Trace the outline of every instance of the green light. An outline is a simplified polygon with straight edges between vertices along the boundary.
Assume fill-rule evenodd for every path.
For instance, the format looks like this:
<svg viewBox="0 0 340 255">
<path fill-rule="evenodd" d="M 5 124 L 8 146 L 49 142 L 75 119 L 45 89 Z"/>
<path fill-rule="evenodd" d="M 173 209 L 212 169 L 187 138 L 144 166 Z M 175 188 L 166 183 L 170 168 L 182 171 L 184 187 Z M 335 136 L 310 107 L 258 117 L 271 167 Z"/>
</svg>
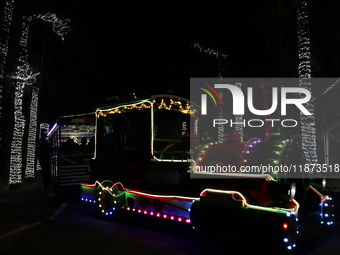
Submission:
<svg viewBox="0 0 340 255">
<path fill-rule="evenodd" d="M 277 155 L 281 153 L 278 151 L 275 152 Z"/>
<path fill-rule="evenodd" d="M 276 164 L 279 162 L 276 160 L 274 160 L 273 163 Z"/>
</svg>

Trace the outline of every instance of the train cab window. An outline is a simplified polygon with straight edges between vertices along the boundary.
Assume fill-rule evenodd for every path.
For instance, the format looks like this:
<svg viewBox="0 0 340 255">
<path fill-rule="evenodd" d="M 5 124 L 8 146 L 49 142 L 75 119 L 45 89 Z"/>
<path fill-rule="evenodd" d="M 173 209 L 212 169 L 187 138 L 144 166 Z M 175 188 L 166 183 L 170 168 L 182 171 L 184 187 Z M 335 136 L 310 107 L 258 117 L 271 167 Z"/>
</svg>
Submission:
<svg viewBox="0 0 340 255">
<path fill-rule="evenodd" d="M 159 110 L 155 112 L 154 123 L 154 154 L 159 160 L 166 159 L 175 159 L 186 160 L 188 156 L 189 147 L 189 143 L 186 144 L 184 141 L 185 135 L 190 132 L 190 115 L 182 113 L 183 112 L 172 110 Z"/>
<path fill-rule="evenodd" d="M 122 135 L 122 144 L 125 149 L 138 149 L 136 150 L 150 148 L 150 142 L 151 122 L 151 118 L 150 109 L 145 109 L 143 110 L 135 110 L 127 112 L 124 112 L 123 116 Z"/>
<path fill-rule="evenodd" d="M 100 117 L 98 120 L 97 129 L 97 156 L 101 157 L 102 156 L 106 157 L 108 156 L 113 157 L 117 157 L 120 144 L 121 114 L 111 114 L 113 115 L 108 115 L 104 117 Z"/>
</svg>

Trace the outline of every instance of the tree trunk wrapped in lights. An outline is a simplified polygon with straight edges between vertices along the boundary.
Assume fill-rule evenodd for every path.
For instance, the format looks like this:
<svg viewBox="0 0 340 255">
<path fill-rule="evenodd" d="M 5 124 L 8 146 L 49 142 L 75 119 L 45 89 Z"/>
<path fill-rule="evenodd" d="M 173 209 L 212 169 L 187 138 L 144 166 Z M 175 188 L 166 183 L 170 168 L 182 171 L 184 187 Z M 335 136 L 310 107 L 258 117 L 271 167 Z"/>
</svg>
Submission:
<svg viewBox="0 0 340 255">
<path fill-rule="evenodd" d="M 8 48 L 9 36 L 12 19 L 14 6 L 14 0 L 10 0 L 12 1 L 6 1 L 5 3 L 4 10 L 4 14 L 2 22 L 2 27 L 0 47 L 0 56 L 1 60 L 0 65 L 0 123 L 1 123 L 2 113 L 2 95 L 3 85 L 4 71 L 6 64 Z M 1 156 L 2 138 L 1 125 L 0 126 L 0 154 Z M 0 161 L 0 165 L 1 167 L 1 163 Z"/>
<path fill-rule="evenodd" d="M 37 118 L 38 100 L 39 88 L 33 85 L 32 90 L 32 97 L 30 107 L 30 115 L 29 130 L 28 139 L 27 158 L 27 162 L 25 174 L 25 178 L 29 178 L 34 177 L 35 161 L 35 149 L 36 145 L 37 129 Z"/>
<path fill-rule="evenodd" d="M 297 0 L 298 7 L 297 14 L 298 36 L 298 50 L 299 64 L 298 68 L 299 74 L 299 86 L 307 89 L 312 93 L 311 80 L 311 73 L 310 50 L 310 44 L 308 24 L 308 19 L 307 0 Z M 314 105 L 312 101 L 311 101 L 304 104 L 305 108 L 312 114 L 310 115 L 306 115 L 300 114 L 302 139 L 303 139 L 302 147 L 306 156 L 306 159 L 312 163 L 317 163 L 317 153 L 316 132 L 316 128 L 314 110 Z"/>
<path fill-rule="evenodd" d="M 23 91 L 25 86 L 34 84 L 36 80 L 36 76 L 40 73 L 34 73 L 31 67 L 28 63 L 23 63 L 18 67 L 18 71 L 8 76 L 15 80 L 17 80 L 15 88 L 14 111 L 14 115 L 15 119 L 13 137 L 11 145 L 10 173 L 9 180 L 9 185 L 16 184 L 20 184 L 22 181 L 22 173 L 21 175 L 22 167 L 22 150 L 23 140 L 25 125 L 25 121 L 22 109 L 23 103 Z"/>
</svg>

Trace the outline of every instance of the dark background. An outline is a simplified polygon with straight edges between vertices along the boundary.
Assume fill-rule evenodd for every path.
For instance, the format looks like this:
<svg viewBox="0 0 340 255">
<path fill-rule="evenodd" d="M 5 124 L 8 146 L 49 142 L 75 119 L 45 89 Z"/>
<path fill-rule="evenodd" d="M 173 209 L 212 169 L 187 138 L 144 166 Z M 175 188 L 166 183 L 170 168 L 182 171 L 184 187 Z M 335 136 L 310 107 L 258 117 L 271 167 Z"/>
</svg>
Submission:
<svg viewBox="0 0 340 255">
<path fill-rule="evenodd" d="M 10 45 L 6 73 L 12 73 L 18 64 L 19 44 L 21 33 L 21 17 L 36 14 L 45 14 L 48 10 L 63 19 L 69 18 L 72 28 L 63 41 L 53 31 L 50 23 L 39 20 L 31 23 L 29 33 L 28 48 L 29 62 L 35 70 L 40 72 L 37 83 L 41 90 L 39 111 L 43 121 L 52 122 L 58 115 L 85 111 L 106 99 L 116 96 L 120 98 L 131 98 L 134 91 L 137 96 L 164 93 L 171 88 L 176 95 L 189 97 L 189 77 L 216 77 L 218 73 L 218 60 L 212 55 L 199 52 L 197 48 L 190 47 L 196 42 L 207 48 L 230 55 L 223 63 L 225 77 L 298 77 L 296 6 L 295 0 L 281 1 L 277 0 L 212 3 L 197 4 L 189 2 L 180 5 L 165 3 L 151 4 L 126 2 L 102 1 L 97 2 L 76 0 L 68 1 L 38 0 L 34 1 L 16 1 L 10 37 Z M 339 3 L 332 0 L 322 1 L 310 0 L 309 5 L 309 16 L 312 58 L 312 77 L 338 77 L 338 42 L 340 34 Z M 4 100 L 10 104 L 13 99 L 13 88 L 9 89 L 11 81 L 7 78 L 5 84 Z M 25 97 L 29 98 L 30 87 Z"/>
<path fill-rule="evenodd" d="M 45 0 L 16 0 L 10 34 L 9 49 L 5 73 L 3 97 L 3 148 L 8 151 L 12 133 L 14 90 L 14 86 L 7 75 L 16 70 L 20 50 L 21 24 L 22 17 L 37 14 L 44 14 L 49 11 L 61 19 L 69 18 L 72 28 L 63 41 L 53 31 L 50 23 L 39 20 L 30 24 L 28 47 L 29 62 L 36 71 L 40 73 L 35 84 L 40 87 L 39 105 L 39 123 L 46 122 L 52 126 L 58 116 L 92 111 L 109 98 L 118 97 L 122 100 L 133 98 L 133 93 L 140 97 L 146 95 L 164 93 L 171 89 L 175 95 L 189 97 L 189 77 L 217 77 L 219 61 L 212 55 L 199 51 L 191 45 L 196 43 L 224 54 L 229 54 L 228 58 L 220 63 L 224 68 L 223 77 L 298 77 L 298 56 L 296 6 L 296 0 L 231 1 L 198 3 L 186 1 L 182 3 L 149 3 L 119 1 Z M 308 5 L 311 48 L 312 77 L 339 77 L 340 2 L 334 0 L 309 0 Z M 338 97 L 340 89 L 336 88 L 316 102 L 318 129 L 318 134 L 339 122 L 339 114 Z M 32 88 L 26 87 L 24 97 L 24 113 L 28 116 Z M 338 150 L 338 129 L 333 130 L 334 151 Z M 4 3 L 0 4 L 2 16 Z"/>
</svg>

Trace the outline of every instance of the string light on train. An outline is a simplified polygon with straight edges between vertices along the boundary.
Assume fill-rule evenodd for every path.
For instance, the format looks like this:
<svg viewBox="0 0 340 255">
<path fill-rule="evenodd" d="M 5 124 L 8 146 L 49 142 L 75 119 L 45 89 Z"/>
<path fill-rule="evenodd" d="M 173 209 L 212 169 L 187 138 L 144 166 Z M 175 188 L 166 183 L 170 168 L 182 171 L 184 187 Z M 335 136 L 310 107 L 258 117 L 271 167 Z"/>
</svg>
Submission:
<svg viewBox="0 0 340 255">
<path fill-rule="evenodd" d="M 157 103 L 156 100 L 153 100 L 152 103 L 154 105 L 160 110 L 177 110 L 183 113 L 184 114 L 193 114 L 197 111 L 192 109 L 190 105 L 189 102 L 186 102 L 185 107 L 182 106 L 182 102 L 171 99 L 169 104 L 166 103 L 164 99 L 161 99 L 160 103 Z M 147 100 L 148 104 L 144 103 L 137 103 L 132 105 L 124 106 L 120 106 L 113 109 L 107 110 L 99 110 L 97 113 L 97 119 L 101 116 L 106 117 L 108 113 L 109 114 L 112 114 L 121 113 L 125 111 L 134 110 L 140 110 L 144 109 L 151 108 L 150 102 L 148 101 Z"/>
</svg>

